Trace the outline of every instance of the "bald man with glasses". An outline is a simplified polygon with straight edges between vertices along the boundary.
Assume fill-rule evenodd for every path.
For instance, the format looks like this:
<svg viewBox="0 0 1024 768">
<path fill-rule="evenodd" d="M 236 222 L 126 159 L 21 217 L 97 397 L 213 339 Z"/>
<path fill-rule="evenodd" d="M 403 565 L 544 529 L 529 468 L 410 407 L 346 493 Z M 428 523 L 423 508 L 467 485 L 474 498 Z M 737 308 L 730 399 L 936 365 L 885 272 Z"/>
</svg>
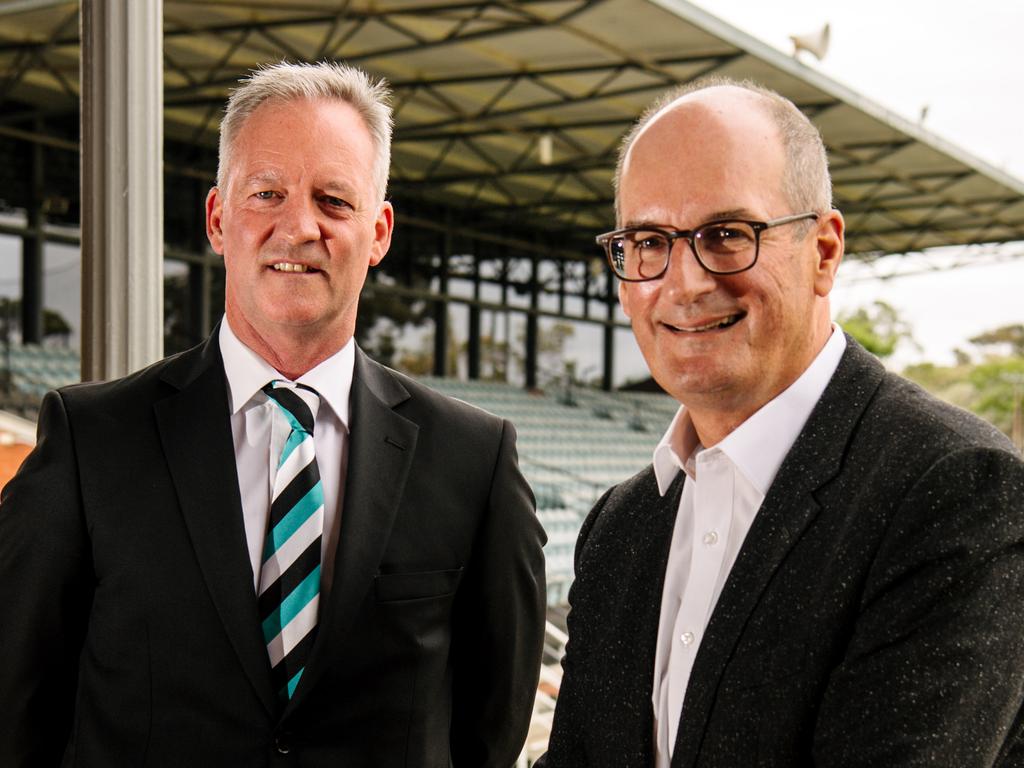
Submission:
<svg viewBox="0 0 1024 768">
<path fill-rule="evenodd" d="M 564 674 L 544 768 L 744 768 L 748 766 L 1024 766 L 1022 699 L 1024 685 L 1024 465 L 1003 434 L 965 412 L 941 403 L 886 369 L 830 320 L 829 297 L 843 253 L 844 220 L 833 207 L 826 155 L 819 133 L 791 102 L 750 83 L 703 81 L 671 93 L 648 109 L 623 144 L 616 179 L 617 229 L 597 237 L 619 282 L 620 301 L 655 380 L 681 405 L 646 469 L 605 493 L 582 526 L 577 546 Z"/>
</svg>

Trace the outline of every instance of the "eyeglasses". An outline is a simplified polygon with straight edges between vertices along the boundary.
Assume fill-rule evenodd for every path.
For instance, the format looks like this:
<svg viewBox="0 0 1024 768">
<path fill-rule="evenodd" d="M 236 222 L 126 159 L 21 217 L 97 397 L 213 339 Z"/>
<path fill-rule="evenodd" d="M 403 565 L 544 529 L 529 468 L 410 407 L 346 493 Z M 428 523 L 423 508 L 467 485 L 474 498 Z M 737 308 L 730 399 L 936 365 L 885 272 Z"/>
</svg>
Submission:
<svg viewBox="0 0 1024 768">
<path fill-rule="evenodd" d="M 597 236 L 596 242 L 603 247 L 612 270 L 619 279 L 630 283 L 659 279 L 667 270 L 673 243 L 679 239 L 687 239 L 699 264 L 708 272 L 718 275 L 728 275 L 746 271 L 754 266 L 758 257 L 761 232 L 770 228 L 807 219 L 818 219 L 818 213 L 808 212 L 762 221 L 724 219 L 710 221 L 692 230 L 671 231 L 647 227 L 631 227 L 616 230 Z"/>
</svg>

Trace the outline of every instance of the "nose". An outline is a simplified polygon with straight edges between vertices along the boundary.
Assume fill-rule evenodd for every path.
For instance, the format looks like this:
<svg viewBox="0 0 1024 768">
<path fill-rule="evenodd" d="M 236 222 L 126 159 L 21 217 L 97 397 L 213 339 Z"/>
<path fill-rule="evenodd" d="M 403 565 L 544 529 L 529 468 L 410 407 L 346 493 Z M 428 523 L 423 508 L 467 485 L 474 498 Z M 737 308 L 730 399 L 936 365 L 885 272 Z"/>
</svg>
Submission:
<svg viewBox="0 0 1024 768">
<path fill-rule="evenodd" d="M 700 264 L 689 242 L 683 238 L 675 242 L 671 252 L 668 267 L 662 278 L 661 293 L 674 302 L 682 304 L 692 302 L 704 295 L 713 292 L 717 286 L 716 277 Z"/>
<path fill-rule="evenodd" d="M 321 233 L 316 204 L 315 200 L 303 195 L 290 195 L 281 209 L 281 216 L 278 222 L 277 229 L 289 245 L 298 245 L 320 239 Z"/>
</svg>

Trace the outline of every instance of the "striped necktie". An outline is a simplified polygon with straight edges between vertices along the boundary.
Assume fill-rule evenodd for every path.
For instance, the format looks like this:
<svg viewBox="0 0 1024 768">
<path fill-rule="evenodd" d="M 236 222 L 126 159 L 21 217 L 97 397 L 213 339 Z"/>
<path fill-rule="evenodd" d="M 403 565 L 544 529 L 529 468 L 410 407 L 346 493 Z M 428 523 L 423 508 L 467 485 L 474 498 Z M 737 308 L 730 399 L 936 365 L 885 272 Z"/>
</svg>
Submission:
<svg viewBox="0 0 1024 768">
<path fill-rule="evenodd" d="M 321 545 L 323 530 L 324 496 L 314 450 L 314 417 L 310 408 L 288 382 L 272 381 L 262 390 L 276 405 L 289 423 L 290 430 L 277 465 L 266 538 L 262 556 L 258 603 L 263 635 L 270 659 L 275 688 L 282 702 L 290 699 L 302 675 L 317 629 L 321 573 Z"/>
</svg>

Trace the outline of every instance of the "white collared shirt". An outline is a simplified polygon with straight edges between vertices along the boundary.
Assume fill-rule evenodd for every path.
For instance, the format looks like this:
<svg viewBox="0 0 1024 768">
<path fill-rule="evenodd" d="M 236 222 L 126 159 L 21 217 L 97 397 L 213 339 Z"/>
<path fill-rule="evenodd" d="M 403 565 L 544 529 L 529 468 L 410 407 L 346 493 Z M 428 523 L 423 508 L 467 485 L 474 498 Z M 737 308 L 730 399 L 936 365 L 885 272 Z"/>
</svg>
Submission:
<svg viewBox="0 0 1024 768">
<path fill-rule="evenodd" d="M 253 577 L 254 590 L 258 589 L 262 555 L 278 458 L 290 428 L 284 415 L 261 390 L 271 379 L 288 380 L 236 337 L 225 316 L 221 324 L 219 340 L 228 386 L 230 417 L 246 536 Z M 341 509 L 348 460 L 349 400 L 354 370 L 355 352 L 354 340 L 350 340 L 341 350 L 298 378 L 297 382 L 313 388 L 320 396 L 320 403 L 308 402 L 314 412 L 314 444 L 325 498 L 321 591 L 326 593 L 330 587 L 339 532 Z"/>
<path fill-rule="evenodd" d="M 835 325 L 831 336 L 809 367 L 792 385 L 760 409 L 716 445 L 708 449 L 701 445 L 687 410 L 681 407 L 654 453 L 653 465 L 660 494 L 664 495 L 681 469 L 687 474 L 674 527 L 663 590 L 654 675 L 652 703 L 654 709 L 656 768 L 669 768 L 685 694 L 696 654 L 712 613 L 750 527 L 782 463 L 834 373 L 846 346 L 845 334 Z"/>
</svg>

